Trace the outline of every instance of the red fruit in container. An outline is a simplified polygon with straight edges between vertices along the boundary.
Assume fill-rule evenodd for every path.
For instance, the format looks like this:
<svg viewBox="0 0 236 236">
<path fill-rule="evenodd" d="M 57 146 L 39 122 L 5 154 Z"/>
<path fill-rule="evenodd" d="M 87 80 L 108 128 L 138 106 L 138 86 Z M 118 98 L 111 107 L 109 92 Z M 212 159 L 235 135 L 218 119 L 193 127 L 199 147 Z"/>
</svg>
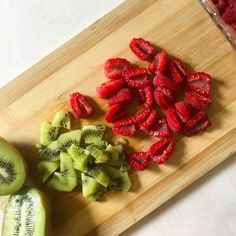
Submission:
<svg viewBox="0 0 236 236">
<path fill-rule="evenodd" d="M 179 120 L 174 108 L 173 107 L 168 109 L 167 108 L 166 115 L 167 122 L 170 128 L 173 132 L 178 133 L 181 129 L 182 125 L 180 121 Z"/>
<path fill-rule="evenodd" d="M 128 155 L 127 162 L 128 160 L 129 165 L 133 167 L 137 170 L 143 170 L 147 168 L 148 167 L 149 153 L 150 152 L 144 152 L 140 151 L 142 152 L 134 152 Z"/>
<path fill-rule="evenodd" d="M 153 87 L 151 86 L 147 86 L 143 89 L 141 89 L 137 90 L 138 98 L 140 105 L 144 105 L 142 106 L 147 108 L 149 107 L 152 107 L 154 103 L 154 97 L 153 92 L 154 94 Z"/>
<path fill-rule="evenodd" d="M 183 82 L 189 73 L 188 69 L 186 68 L 181 60 L 175 57 L 172 57 L 168 62 L 168 67 L 171 74 L 172 78 L 176 83 L 180 83 Z"/>
<path fill-rule="evenodd" d="M 166 119 L 162 118 L 164 119 L 157 119 L 154 123 L 149 129 L 148 131 L 149 135 L 159 137 L 166 137 L 170 135 L 170 130 L 168 125 Z"/>
<path fill-rule="evenodd" d="M 166 69 L 167 63 L 167 55 L 165 51 L 163 49 L 162 51 L 157 53 L 154 58 L 152 62 L 149 64 L 148 68 L 149 72 L 154 74 L 159 73 L 160 73 L 164 74 Z"/>
<path fill-rule="evenodd" d="M 81 118 L 85 117 L 93 112 L 93 108 L 92 107 L 88 101 L 85 97 L 85 96 L 78 92 L 77 92 L 70 94 L 70 105 L 72 113 L 75 118 Z"/>
<path fill-rule="evenodd" d="M 206 113 L 202 111 L 200 111 L 197 113 L 192 117 L 188 120 L 183 129 L 182 132 L 185 136 L 192 136 L 197 134 L 202 131 L 205 131 L 209 126 L 210 128 L 211 123 Z"/>
<path fill-rule="evenodd" d="M 233 0 L 231 4 L 230 2 L 230 5 L 227 7 L 222 15 L 222 19 L 225 23 L 230 25 L 231 24 L 236 23 L 236 1 L 233 2 Z"/>
<path fill-rule="evenodd" d="M 221 16 L 222 14 L 225 10 L 225 9 L 228 4 L 227 0 L 212 0 L 213 4 L 214 3 L 220 14 Z"/>
<path fill-rule="evenodd" d="M 135 135 L 136 131 L 136 127 L 132 119 L 128 118 L 126 119 L 125 119 L 118 121 L 114 123 L 113 128 L 112 128 L 114 133 L 125 136 L 131 136 Z"/>
<path fill-rule="evenodd" d="M 234 30 L 236 33 L 236 22 L 230 25 Z"/>
<path fill-rule="evenodd" d="M 96 90 L 97 90 L 98 97 L 106 99 L 108 99 L 115 95 L 124 85 L 124 83 L 123 79 L 119 79 L 117 80 L 113 80 L 102 83 L 100 86 L 98 86 Z"/>
<path fill-rule="evenodd" d="M 113 80 L 116 79 L 122 78 L 122 74 L 124 70 L 131 68 L 131 63 L 127 60 L 123 58 L 110 58 L 112 59 L 108 59 L 104 64 L 104 73 L 106 77 Z"/>
<path fill-rule="evenodd" d="M 176 145 L 176 141 L 173 138 L 169 137 L 165 137 L 158 141 L 150 147 L 149 151 L 150 155 L 150 157 L 154 162 L 158 164 L 162 164 L 168 160 L 174 149 Z"/>
<path fill-rule="evenodd" d="M 130 43 L 130 45 L 129 45 L 131 50 L 139 59 L 143 60 L 147 60 L 153 57 L 155 50 L 156 49 L 154 45 L 153 45 L 148 41 L 145 40 L 141 38 L 133 38 Z"/>
<path fill-rule="evenodd" d="M 116 104 L 109 106 L 109 107 L 107 111 L 105 116 L 105 120 L 109 123 L 114 123 L 116 121 L 123 119 L 126 114 L 126 113 L 122 105 L 120 104 Z"/>
<path fill-rule="evenodd" d="M 135 68 L 133 69 L 129 69 L 125 71 L 124 71 L 123 75 L 126 83 L 129 87 L 134 88 L 142 88 L 146 87 L 149 83 L 149 80 L 147 74 L 147 69 L 145 68 Z"/>
<path fill-rule="evenodd" d="M 154 98 L 156 102 L 159 107 L 165 110 L 172 106 L 174 103 L 174 96 L 172 92 L 168 89 L 162 88 L 157 87 L 154 91 Z"/>
<path fill-rule="evenodd" d="M 175 104 L 175 111 L 179 119 L 182 123 L 182 124 L 186 123 L 191 116 L 193 112 L 193 109 L 192 108 L 188 103 L 184 102 L 178 102 L 176 103 Z"/>
<path fill-rule="evenodd" d="M 119 104 L 130 103 L 132 100 L 132 92 L 130 88 L 124 88 L 122 89 L 116 94 L 108 100 L 108 104 L 110 105 Z"/>
<path fill-rule="evenodd" d="M 154 77 L 153 81 L 153 85 L 156 87 L 159 87 L 163 88 L 168 89 L 173 92 L 179 92 L 180 88 L 178 84 L 174 81 L 170 79 L 166 76 L 159 73 Z"/>
</svg>

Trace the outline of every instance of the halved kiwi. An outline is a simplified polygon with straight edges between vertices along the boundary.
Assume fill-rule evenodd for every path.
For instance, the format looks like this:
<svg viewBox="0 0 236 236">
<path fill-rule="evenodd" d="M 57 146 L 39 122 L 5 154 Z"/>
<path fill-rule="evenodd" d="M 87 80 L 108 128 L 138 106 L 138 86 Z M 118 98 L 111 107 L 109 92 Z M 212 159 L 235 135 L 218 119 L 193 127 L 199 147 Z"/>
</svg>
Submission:
<svg viewBox="0 0 236 236">
<path fill-rule="evenodd" d="M 82 190 L 84 198 L 86 196 L 88 196 L 94 194 L 98 191 L 101 185 L 97 182 L 94 178 L 90 177 L 84 173 L 81 173 L 82 185 Z"/>
<path fill-rule="evenodd" d="M 59 170 L 60 165 L 59 161 L 50 161 L 45 160 L 41 161 L 37 166 L 37 170 L 38 169 L 41 175 L 42 181 L 45 182 L 58 168 Z"/>
<path fill-rule="evenodd" d="M 38 149 L 39 154 L 45 159 L 48 160 L 53 160 L 51 161 L 59 160 L 60 158 L 60 149 L 58 147 L 57 141 L 55 141 L 51 142 L 48 146 L 44 146 L 40 144 L 37 144 L 36 146 Z"/>
<path fill-rule="evenodd" d="M 71 127 L 70 122 L 71 116 L 69 112 L 68 112 L 61 111 L 57 112 L 52 122 L 52 126 L 60 128 L 60 127 L 68 129 L 72 128 Z"/>
<path fill-rule="evenodd" d="M 95 158 L 95 163 L 106 163 L 109 159 L 107 152 L 105 152 L 105 150 L 100 147 L 97 146 L 93 144 L 90 144 L 90 145 L 85 148 L 90 152 L 90 155 Z"/>
<path fill-rule="evenodd" d="M 7 195 L 15 192 L 19 190 L 23 185 L 25 181 L 26 177 L 26 171 L 27 173 L 26 165 L 22 156 L 15 148 L 2 138 L 0 136 L 0 195 Z"/>
<path fill-rule="evenodd" d="M 45 146 L 49 145 L 52 141 L 56 140 L 58 136 L 58 131 L 60 130 L 56 127 L 52 126 L 49 122 L 45 121 L 40 124 L 40 144 L 44 145 Z"/>
<path fill-rule="evenodd" d="M 2 229 L 2 236 L 8 236 L 12 235 L 17 236 L 42 236 L 46 235 L 47 226 L 46 226 L 48 210 L 47 207 L 47 201 L 45 197 L 38 189 L 31 187 L 27 187 L 25 186 L 19 191 L 11 195 L 8 200 L 5 210 Z"/>
<path fill-rule="evenodd" d="M 86 126 L 83 126 L 82 130 L 83 130 L 84 143 L 85 142 L 87 144 L 95 143 L 96 142 L 102 140 L 102 138 L 106 130 L 106 126 L 104 125 L 90 125 Z"/>
</svg>

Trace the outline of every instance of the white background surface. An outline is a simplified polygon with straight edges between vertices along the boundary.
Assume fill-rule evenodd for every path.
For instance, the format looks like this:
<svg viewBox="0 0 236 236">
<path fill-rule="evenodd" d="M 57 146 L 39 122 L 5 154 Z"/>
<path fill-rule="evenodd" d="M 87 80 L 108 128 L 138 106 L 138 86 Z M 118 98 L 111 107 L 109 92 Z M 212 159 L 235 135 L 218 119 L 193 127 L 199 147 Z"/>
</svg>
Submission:
<svg viewBox="0 0 236 236">
<path fill-rule="evenodd" d="M 8 82 L 18 75 L 66 41 L 122 2 L 121 0 L 32 0 L 0 0 L 0 87 Z M 172 199 L 168 202 L 122 234 L 124 236 L 130 235 L 167 236 L 236 236 L 236 154 L 222 164 Z M 2 213 L 0 213 L 0 218 L 2 218 Z"/>
</svg>

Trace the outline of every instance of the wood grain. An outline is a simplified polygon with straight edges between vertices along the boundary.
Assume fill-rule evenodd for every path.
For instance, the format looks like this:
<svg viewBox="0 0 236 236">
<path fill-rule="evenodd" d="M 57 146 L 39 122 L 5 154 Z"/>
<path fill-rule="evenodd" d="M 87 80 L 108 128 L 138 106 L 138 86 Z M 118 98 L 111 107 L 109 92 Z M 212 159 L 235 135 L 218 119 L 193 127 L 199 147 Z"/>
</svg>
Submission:
<svg viewBox="0 0 236 236">
<path fill-rule="evenodd" d="M 211 169 L 229 157 L 236 149 L 235 143 L 236 139 L 235 111 L 236 107 L 236 83 L 235 79 L 236 69 L 236 54 L 232 47 L 196 0 L 157 0 L 134 1 L 130 0 L 125 2 L 117 8 L 64 45 L 14 80 L 0 91 L 0 120 L 1 124 L 0 135 L 6 138 L 22 151 L 29 165 L 30 176 L 34 183 L 46 191 L 52 203 L 52 235 L 116 235 L 132 225 Z M 125 57 L 136 63 L 138 59 L 129 51 L 128 44 L 131 38 L 137 36 L 142 36 L 160 47 L 165 48 L 170 53 L 181 58 L 195 70 L 210 73 L 213 77 L 213 102 L 208 113 L 212 120 L 212 127 L 204 134 L 191 138 L 178 137 L 177 148 L 167 165 L 159 166 L 150 165 L 148 171 L 131 173 L 133 185 L 130 193 L 108 194 L 104 202 L 91 202 L 83 198 L 77 190 L 71 193 L 60 193 L 44 188 L 40 182 L 35 166 L 39 160 L 35 145 L 38 141 L 40 121 L 51 120 L 57 110 L 67 108 L 68 97 L 71 92 L 78 90 L 94 99 L 95 103 L 96 115 L 89 120 L 84 120 L 80 123 L 104 123 L 103 116 L 107 106 L 106 101 L 97 98 L 95 88 L 99 84 L 105 80 L 102 68 L 103 62 L 110 57 Z M 128 139 L 135 150 L 145 150 L 157 139 L 143 136 Z M 0 207 L 4 207 L 6 198 L 0 197 Z M 139 65 L 148 65 L 140 62 Z"/>
</svg>

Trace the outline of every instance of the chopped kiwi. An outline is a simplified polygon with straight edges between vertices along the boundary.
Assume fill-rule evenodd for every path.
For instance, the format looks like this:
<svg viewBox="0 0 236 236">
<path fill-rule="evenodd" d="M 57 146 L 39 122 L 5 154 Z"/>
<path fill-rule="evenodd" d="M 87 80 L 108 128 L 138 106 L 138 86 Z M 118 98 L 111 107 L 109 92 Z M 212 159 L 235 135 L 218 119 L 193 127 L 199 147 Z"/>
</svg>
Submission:
<svg viewBox="0 0 236 236">
<path fill-rule="evenodd" d="M 109 158 L 108 159 L 108 154 L 100 147 L 97 146 L 93 144 L 91 144 L 85 148 L 91 153 L 89 154 L 95 158 L 95 163 L 105 163 L 107 162 Z"/>
<path fill-rule="evenodd" d="M 94 194 L 99 190 L 101 185 L 97 182 L 94 178 L 90 177 L 84 173 L 81 173 L 82 185 L 82 189 L 83 195 L 84 197 Z"/>
<path fill-rule="evenodd" d="M 3 195 L 7 195 L 15 192 L 19 190 L 23 185 L 25 181 L 26 177 L 26 171 L 27 173 L 26 165 L 21 154 L 11 145 L 6 141 L 2 138 L 0 136 L 0 196 Z"/>
<path fill-rule="evenodd" d="M 99 183 L 105 187 L 107 187 L 109 183 L 110 177 L 109 179 L 109 175 L 106 172 L 101 166 L 97 165 L 92 165 L 94 166 L 89 166 L 87 171 L 86 174 L 91 177 L 93 178 Z"/>
<path fill-rule="evenodd" d="M 77 145 L 72 144 L 68 150 L 67 150 L 70 156 L 72 157 L 73 165 L 74 168 L 80 171 L 84 171 L 87 166 L 88 161 L 89 151 L 85 149 L 75 146 Z"/>
<path fill-rule="evenodd" d="M 101 200 L 105 192 L 107 192 L 107 188 L 100 186 L 100 188 L 94 193 L 87 196 L 90 200 L 94 201 L 98 201 Z"/>
<path fill-rule="evenodd" d="M 37 166 L 37 170 L 38 169 L 41 175 L 42 181 L 44 182 L 58 169 L 59 169 L 60 164 L 59 161 L 50 161 L 45 160 L 41 161 Z"/>
<path fill-rule="evenodd" d="M 54 172 L 52 176 L 48 179 L 47 184 L 47 186 L 59 191 L 64 191 L 69 192 L 71 191 L 78 185 L 78 181 L 77 176 L 72 164 L 72 160 L 69 154 L 62 152 L 61 151 L 60 158 L 60 172 Z"/>
<path fill-rule="evenodd" d="M 73 144 L 79 147 L 81 139 L 82 133 L 82 131 L 78 129 L 73 131 L 72 131 L 62 134 L 61 134 L 57 140 L 58 146 L 61 150 L 65 151 Z"/>
<path fill-rule="evenodd" d="M 107 147 L 108 143 L 107 141 L 101 140 L 97 140 L 99 141 L 95 141 L 93 144 L 100 147 L 105 149 Z"/>
<path fill-rule="evenodd" d="M 71 128 L 70 121 L 71 117 L 69 112 L 68 112 L 61 111 L 57 112 L 52 122 L 52 126 L 60 128 L 60 127 L 64 128 L 69 129 Z"/>
<path fill-rule="evenodd" d="M 102 140 L 102 138 L 106 130 L 106 126 L 104 125 L 100 125 L 92 126 L 94 125 L 89 125 L 87 126 L 83 126 L 82 130 L 83 130 L 84 143 L 85 142 L 87 144 L 95 143 L 96 142 Z"/>
<path fill-rule="evenodd" d="M 58 136 L 58 132 L 59 130 L 58 128 L 53 126 L 48 122 L 45 121 L 41 123 L 40 128 L 40 144 L 44 145 L 45 146 L 49 145 L 52 141 L 56 140 Z"/>
<path fill-rule="evenodd" d="M 108 155 L 110 160 L 118 161 L 117 160 L 119 159 L 120 151 L 117 147 L 118 146 L 114 146 L 110 144 L 106 147 L 105 151 L 106 151 Z"/>
<path fill-rule="evenodd" d="M 47 201 L 45 197 L 38 189 L 31 187 L 23 187 L 23 188 L 9 197 L 5 210 L 3 221 L 2 232 L 2 236 L 8 236 L 12 235 L 17 236 L 42 236 L 46 235 L 47 227 L 46 229 L 48 211 L 47 206 Z"/>
<path fill-rule="evenodd" d="M 48 146 L 44 146 L 40 144 L 37 144 L 36 146 L 38 149 L 39 154 L 45 159 L 48 160 L 53 160 L 51 161 L 59 160 L 60 158 L 60 149 L 58 147 L 57 141 L 55 141 L 51 142 Z"/>
</svg>

